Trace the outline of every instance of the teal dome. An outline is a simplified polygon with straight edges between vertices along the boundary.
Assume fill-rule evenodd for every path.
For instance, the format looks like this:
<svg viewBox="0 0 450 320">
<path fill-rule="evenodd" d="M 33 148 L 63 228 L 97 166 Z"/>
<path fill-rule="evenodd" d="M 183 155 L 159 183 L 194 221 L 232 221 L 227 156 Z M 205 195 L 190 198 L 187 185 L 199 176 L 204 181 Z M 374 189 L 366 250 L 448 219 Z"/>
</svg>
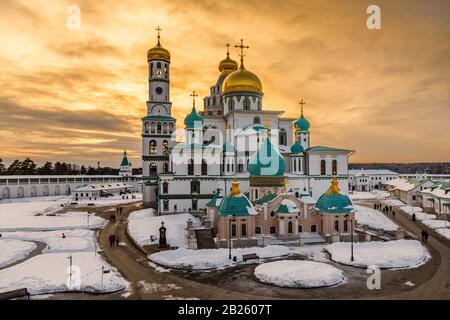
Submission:
<svg viewBox="0 0 450 320">
<path fill-rule="evenodd" d="M 262 143 L 260 148 L 249 160 L 248 170 L 251 176 L 283 176 L 285 169 L 285 160 L 280 154 L 273 146 L 269 138 L 266 138 L 264 142 Z"/>
<path fill-rule="evenodd" d="M 225 197 L 222 201 L 219 208 L 218 212 L 219 216 L 233 216 L 231 215 L 240 216 L 244 216 L 255 215 L 256 213 L 255 209 L 250 201 L 245 195 L 240 192 L 238 182 L 235 180 L 232 184 L 233 186 L 230 194 Z"/>
<path fill-rule="evenodd" d="M 204 119 L 196 112 L 195 106 L 194 106 L 191 111 L 186 117 L 184 121 L 184 122 L 186 129 L 192 129 L 202 127 Z"/>
<path fill-rule="evenodd" d="M 300 118 L 296 121 L 294 122 L 294 126 L 301 131 L 309 131 L 310 125 L 309 121 L 307 120 L 306 119 L 303 114 L 302 114 Z"/>
<path fill-rule="evenodd" d="M 291 149 L 291 154 L 299 154 L 303 152 L 304 150 L 303 146 L 302 146 L 298 140 L 291 146 L 290 151 Z"/>
<path fill-rule="evenodd" d="M 319 199 L 316 204 L 316 208 L 321 212 L 330 213 L 347 213 L 351 212 L 354 208 L 352 203 L 348 196 L 341 194 L 339 188 L 337 180 L 333 179 L 331 183 L 332 184 L 328 191 L 323 194 Z"/>
</svg>

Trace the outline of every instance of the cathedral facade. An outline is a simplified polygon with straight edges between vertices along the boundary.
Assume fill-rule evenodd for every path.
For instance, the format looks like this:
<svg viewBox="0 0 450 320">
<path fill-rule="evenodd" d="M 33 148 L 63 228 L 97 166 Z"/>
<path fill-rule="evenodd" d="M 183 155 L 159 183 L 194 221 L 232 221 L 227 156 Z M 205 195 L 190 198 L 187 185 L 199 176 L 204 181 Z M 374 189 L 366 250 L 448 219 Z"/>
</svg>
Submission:
<svg viewBox="0 0 450 320">
<path fill-rule="evenodd" d="M 219 73 L 215 84 L 210 87 L 209 95 L 203 99 L 203 111 L 197 111 L 195 91 L 192 95 L 193 101 L 191 112 L 184 119 L 183 141 L 178 142 L 175 137 L 176 119 L 171 116 L 172 106 L 170 99 L 170 52 L 161 46 L 159 32 L 157 45 L 149 50 L 147 55 L 149 70 L 149 99 L 147 103 L 147 116 L 142 118 L 143 199 L 145 206 L 156 208 L 159 213 L 194 212 L 206 212 L 207 204 L 220 194 L 227 194 L 230 190 L 234 179 L 238 179 L 241 191 L 255 201 L 279 190 L 289 191 L 298 198 L 318 199 L 329 187 L 331 180 L 335 177 L 343 194 L 348 193 L 348 158 L 354 151 L 337 148 L 311 145 L 310 124 L 303 113 L 303 100 L 300 118 L 291 118 L 283 117 L 284 111 L 266 110 L 263 103 L 263 87 L 259 77 L 244 66 L 243 41 L 237 47 L 241 49 L 240 64 L 230 58 L 229 51 L 219 65 Z M 266 158 L 268 163 L 260 169 L 264 171 L 257 180 L 258 188 L 252 188 L 250 181 L 250 172 L 255 165 L 255 154 L 269 138 L 273 147 L 284 161 L 278 161 L 275 155 Z M 281 171 L 283 184 L 279 185 Z"/>
</svg>

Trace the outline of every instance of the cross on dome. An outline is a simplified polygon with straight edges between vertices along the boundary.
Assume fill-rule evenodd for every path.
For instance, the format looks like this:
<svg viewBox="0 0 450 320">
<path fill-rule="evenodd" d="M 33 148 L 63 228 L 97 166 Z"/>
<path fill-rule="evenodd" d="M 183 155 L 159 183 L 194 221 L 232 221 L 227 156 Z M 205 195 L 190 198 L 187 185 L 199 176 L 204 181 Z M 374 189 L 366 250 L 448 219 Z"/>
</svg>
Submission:
<svg viewBox="0 0 450 320">
<path fill-rule="evenodd" d="M 243 39 L 240 40 L 241 44 L 239 45 L 235 45 L 235 48 L 240 48 L 240 52 L 239 57 L 240 55 L 240 60 L 241 64 L 240 69 L 243 70 L 244 68 L 243 62 L 244 52 L 244 51 L 242 50 L 250 48 L 248 47 L 250 46 L 244 46 L 243 41 Z"/>
<path fill-rule="evenodd" d="M 190 96 L 193 97 L 193 107 L 195 108 L 196 97 L 198 97 L 198 96 L 195 91 L 195 89 Z"/>
<path fill-rule="evenodd" d="M 303 101 L 303 99 L 301 99 L 301 102 L 300 100 L 299 104 L 301 107 L 301 115 L 303 115 L 303 106 L 307 103 Z"/>
<path fill-rule="evenodd" d="M 160 44 L 160 31 L 162 31 L 162 30 L 159 25 L 155 30 L 157 31 L 158 44 Z"/>
</svg>

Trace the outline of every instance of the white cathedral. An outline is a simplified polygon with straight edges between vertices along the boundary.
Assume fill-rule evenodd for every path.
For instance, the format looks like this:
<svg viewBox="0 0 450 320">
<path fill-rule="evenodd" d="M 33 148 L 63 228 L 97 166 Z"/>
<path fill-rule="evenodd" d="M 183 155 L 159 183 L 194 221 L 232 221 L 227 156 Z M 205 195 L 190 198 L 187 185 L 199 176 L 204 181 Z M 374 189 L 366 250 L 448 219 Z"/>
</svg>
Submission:
<svg viewBox="0 0 450 320">
<path fill-rule="evenodd" d="M 249 170 L 255 154 L 262 142 L 270 137 L 272 144 L 284 159 L 284 163 L 274 162 L 278 167 L 274 168 L 270 163 L 264 168 L 259 168 L 261 185 L 273 186 L 272 177 L 282 174 L 285 178 L 284 191 L 294 192 L 297 197 L 314 202 L 329 188 L 331 180 L 336 176 L 342 193 L 348 193 L 348 159 L 355 151 L 322 146 L 311 146 L 310 124 L 303 114 L 303 102 L 300 119 L 281 117 L 285 111 L 263 110 L 263 88 L 259 77 L 244 67 L 243 41 L 237 47 L 241 49 L 240 64 L 230 58 L 228 49 L 226 58 L 219 63 L 219 74 L 216 83 L 210 87 L 210 95 L 204 98 L 203 111 L 197 112 L 195 105 L 195 91 L 192 95 L 193 105 L 191 112 L 184 118 L 184 138 L 180 143 L 176 138 L 176 119 L 171 116 L 172 106 L 170 99 L 170 67 L 171 57 L 169 51 L 161 46 L 158 27 L 158 41 L 156 46 L 148 50 L 149 82 L 149 99 L 147 103 L 147 116 L 142 118 L 143 199 L 144 206 L 156 208 L 159 213 L 169 213 L 206 210 L 207 204 L 217 192 L 225 196 L 230 189 L 234 178 L 239 180 L 240 189 L 245 193 L 249 191 Z M 267 196 L 261 192 L 254 199 Z"/>
</svg>

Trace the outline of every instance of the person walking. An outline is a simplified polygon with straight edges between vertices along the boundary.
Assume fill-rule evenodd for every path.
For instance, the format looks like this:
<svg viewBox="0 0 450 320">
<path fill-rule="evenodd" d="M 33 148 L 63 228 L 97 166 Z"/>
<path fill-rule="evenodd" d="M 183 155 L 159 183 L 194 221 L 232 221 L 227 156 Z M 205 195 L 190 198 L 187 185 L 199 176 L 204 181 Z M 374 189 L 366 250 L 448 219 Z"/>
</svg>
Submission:
<svg viewBox="0 0 450 320">
<path fill-rule="evenodd" d="M 109 244 L 111 248 L 112 246 L 112 235 L 110 233 L 108 240 L 109 240 Z"/>
<path fill-rule="evenodd" d="M 421 242 L 424 243 L 425 241 L 425 229 L 423 229 L 421 233 Z"/>
<path fill-rule="evenodd" d="M 429 234 L 427 230 L 425 230 L 425 242 L 429 241 L 428 240 Z"/>
<path fill-rule="evenodd" d="M 113 233 L 112 238 L 112 246 L 114 246 L 115 242 L 116 238 L 115 240 L 115 236 Z"/>
<path fill-rule="evenodd" d="M 394 220 L 395 218 L 395 214 L 396 214 L 394 210 L 392 213 L 393 215 Z"/>
<path fill-rule="evenodd" d="M 116 234 L 115 238 L 117 239 L 115 239 L 116 243 L 116 246 L 119 246 L 119 241 L 120 243 L 119 238 Z"/>
<path fill-rule="evenodd" d="M 415 222 L 416 220 L 416 215 L 414 212 L 412 215 L 412 221 Z"/>
<path fill-rule="evenodd" d="M 121 215 L 122 213 L 123 208 L 121 207 L 119 207 L 119 211 Z"/>
</svg>

